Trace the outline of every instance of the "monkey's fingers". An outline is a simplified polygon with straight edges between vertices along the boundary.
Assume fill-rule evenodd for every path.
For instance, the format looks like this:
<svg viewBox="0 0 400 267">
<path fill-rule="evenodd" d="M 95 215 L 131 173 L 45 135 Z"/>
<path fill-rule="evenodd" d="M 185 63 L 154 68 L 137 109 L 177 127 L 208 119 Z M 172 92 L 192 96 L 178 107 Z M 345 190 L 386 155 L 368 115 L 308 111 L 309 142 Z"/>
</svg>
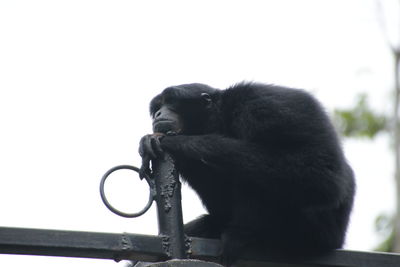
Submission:
<svg viewBox="0 0 400 267">
<path fill-rule="evenodd" d="M 146 177 L 146 175 L 149 175 L 151 171 L 150 170 L 150 158 L 149 156 L 146 156 L 142 157 L 142 164 L 139 170 L 139 175 L 140 179 L 142 179 Z"/>
<path fill-rule="evenodd" d="M 151 158 L 149 159 L 153 159 L 157 158 L 157 154 L 154 152 L 152 144 L 152 140 L 155 138 L 151 135 L 146 135 L 141 139 L 140 144 L 139 152 L 142 157 L 142 158 L 148 156 Z"/>
<path fill-rule="evenodd" d="M 151 139 L 151 143 L 152 151 L 154 151 L 154 153 L 158 156 L 156 157 L 160 157 L 163 153 L 164 152 L 161 147 L 160 138 L 158 137 L 156 137 Z"/>
<path fill-rule="evenodd" d="M 139 143 L 139 147 L 138 151 L 140 156 L 143 157 L 145 156 L 145 141 L 147 137 L 148 136 L 143 136 L 145 137 L 142 137 Z"/>
<path fill-rule="evenodd" d="M 175 136 L 179 134 L 175 131 L 169 131 L 165 134 L 168 136 Z"/>
</svg>

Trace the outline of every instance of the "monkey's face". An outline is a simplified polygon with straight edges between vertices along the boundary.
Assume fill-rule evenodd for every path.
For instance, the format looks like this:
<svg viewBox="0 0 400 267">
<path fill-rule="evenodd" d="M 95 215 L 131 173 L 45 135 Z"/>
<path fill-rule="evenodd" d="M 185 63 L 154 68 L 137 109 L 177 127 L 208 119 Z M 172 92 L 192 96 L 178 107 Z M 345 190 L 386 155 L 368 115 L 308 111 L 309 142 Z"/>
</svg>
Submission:
<svg viewBox="0 0 400 267">
<path fill-rule="evenodd" d="M 182 119 L 177 112 L 174 111 L 170 106 L 166 105 L 162 105 L 161 108 L 156 111 L 153 116 L 153 132 L 156 133 L 156 132 L 165 134 L 169 132 L 178 133 L 182 132 L 183 126 Z"/>
</svg>

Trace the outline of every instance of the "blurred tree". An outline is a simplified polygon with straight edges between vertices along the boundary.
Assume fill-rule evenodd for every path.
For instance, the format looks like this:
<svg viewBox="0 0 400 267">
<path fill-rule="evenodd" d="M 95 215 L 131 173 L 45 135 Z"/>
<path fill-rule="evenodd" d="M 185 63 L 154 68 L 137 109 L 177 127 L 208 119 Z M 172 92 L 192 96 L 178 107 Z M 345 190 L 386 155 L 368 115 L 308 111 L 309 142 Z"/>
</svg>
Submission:
<svg viewBox="0 0 400 267">
<path fill-rule="evenodd" d="M 376 228 L 378 232 L 386 236 L 385 241 L 376 248 L 380 251 L 395 252 L 400 253 L 400 124 L 399 120 L 400 112 L 400 20 L 400 0 L 397 0 L 397 25 L 387 23 L 388 19 L 384 10 L 384 4 L 388 4 L 388 1 L 377 0 L 377 12 L 384 36 L 394 60 L 393 68 L 394 72 L 394 90 L 393 111 L 392 116 L 388 117 L 374 113 L 369 107 L 366 95 L 360 95 L 354 108 L 346 110 L 335 110 L 334 114 L 334 118 L 339 130 L 344 136 L 351 137 L 366 137 L 372 139 L 381 131 L 386 131 L 390 133 L 393 139 L 394 148 L 395 172 L 394 176 L 396 185 L 396 208 L 394 216 L 381 215 L 376 220 Z M 397 36 L 390 36 L 389 32 L 393 33 Z"/>
<path fill-rule="evenodd" d="M 382 214 L 376 218 L 375 223 L 376 231 L 381 235 L 384 237 L 384 241 L 375 248 L 376 251 L 385 252 L 393 252 L 394 250 L 394 239 L 395 235 L 394 230 L 394 216 L 392 215 Z"/>
<path fill-rule="evenodd" d="M 394 252 L 400 252 L 400 126 L 399 122 L 400 100 L 400 75 L 399 71 L 400 63 L 400 1 L 397 1 L 397 12 L 396 16 L 397 20 L 397 25 L 388 23 L 389 20 L 384 11 L 384 3 L 386 4 L 389 2 L 378 1 L 378 13 L 381 24 L 382 30 L 393 57 L 394 61 L 393 71 L 394 69 L 394 93 L 393 114 L 391 124 L 394 143 L 395 176 L 396 190 L 396 209 L 392 223 L 393 231 L 387 242 L 392 244 L 387 246 L 388 250 Z M 395 33 L 395 37 L 390 35 L 391 32 Z"/>
<path fill-rule="evenodd" d="M 346 137 L 359 138 L 365 138 L 372 139 L 382 132 L 390 132 L 390 117 L 374 112 L 370 107 L 368 101 L 368 96 L 365 94 L 357 95 L 355 107 L 348 109 L 335 109 L 333 115 L 333 121 L 339 133 Z M 394 240 L 394 232 L 393 215 L 379 215 L 375 222 L 376 231 L 382 236 L 384 240 L 375 250 L 388 252 L 393 250 Z"/>
<path fill-rule="evenodd" d="M 400 97 L 400 75 L 399 71 L 400 57 L 400 48 L 398 47 L 392 50 L 394 55 L 395 63 L 394 69 L 395 71 L 395 98 L 394 103 L 393 126 L 394 143 L 395 147 L 394 149 L 395 153 L 395 176 L 397 197 L 396 206 L 396 213 L 394 223 L 394 239 L 393 252 L 400 252 L 400 127 L 399 123 Z"/>
<path fill-rule="evenodd" d="M 343 136 L 348 137 L 364 137 L 372 139 L 380 132 L 388 130 L 388 118 L 383 115 L 375 113 L 369 106 L 368 102 L 368 98 L 366 94 L 362 94 L 357 96 L 357 103 L 353 108 L 349 109 L 338 109 L 334 110 L 334 121 L 337 128 Z"/>
</svg>

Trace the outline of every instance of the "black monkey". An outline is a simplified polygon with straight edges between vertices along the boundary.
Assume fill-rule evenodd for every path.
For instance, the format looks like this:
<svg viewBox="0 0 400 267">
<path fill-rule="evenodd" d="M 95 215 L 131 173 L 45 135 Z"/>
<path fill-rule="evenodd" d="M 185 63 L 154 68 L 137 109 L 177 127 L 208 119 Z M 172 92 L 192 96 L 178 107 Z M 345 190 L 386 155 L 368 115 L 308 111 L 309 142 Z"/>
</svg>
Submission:
<svg viewBox="0 0 400 267">
<path fill-rule="evenodd" d="M 153 118 L 153 134 L 147 135 L 141 139 L 139 151 L 143 159 L 141 173 L 149 171 L 149 162 L 165 150 L 174 157 L 181 176 L 198 194 L 209 213 L 185 225 L 186 235 L 222 239 L 224 256 L 235 259 L 238 252 L 250 247 L 264 247 L 265 251 L 289 253 L 299 251 L 318 252 L 342 247 L 354 198 L 355 184 L 352 169 L 347 163 L 333 127 L 318 101 L 305 91 L 272 85 L 256 83 L 241 83 L 222 91 L 202 84 L 186 84 L 167 88 L 150 102 L 150 112 Z"/>
</svg>

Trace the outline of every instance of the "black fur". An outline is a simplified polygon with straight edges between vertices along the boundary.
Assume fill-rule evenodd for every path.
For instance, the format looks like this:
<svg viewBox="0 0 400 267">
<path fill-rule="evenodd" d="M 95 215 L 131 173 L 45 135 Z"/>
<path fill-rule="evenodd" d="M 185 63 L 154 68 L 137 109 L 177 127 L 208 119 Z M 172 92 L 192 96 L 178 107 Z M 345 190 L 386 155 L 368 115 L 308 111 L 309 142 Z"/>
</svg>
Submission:
<svg viewBox="0 0 400 267">
<path fill-rule="evenodd" d="M 254 83 L 241 83 L 225 90 L 218 90 L 202 84 L 188 84 L 168 88 L 152 100 L 150 110 L 152 115 L 163 105 L 168 105 L 182 117 L 184 129 L 177 135 L 160 138 L 161 148 L 171 154 L 175 158 L 180 174 L 198 194 L 209 214 L 185 225 L 185 232 L 191 236 L 222 238 L 225 256 L 236 258 L 238 252 L 248 247 L 261 247 L 268 251 L 278 251 L 286 253 L 302 251 L 316 252 L 339 248 L 343 245 L 350 212 L 352 208 L 355 185 L 352 171 L 345 158 L 333 127 L 318 101 L 305 91 L 277 86 Z M 212 101 L 205 104 L 201 97 L 201 93 L 207 93 Z"/>
</svg>

